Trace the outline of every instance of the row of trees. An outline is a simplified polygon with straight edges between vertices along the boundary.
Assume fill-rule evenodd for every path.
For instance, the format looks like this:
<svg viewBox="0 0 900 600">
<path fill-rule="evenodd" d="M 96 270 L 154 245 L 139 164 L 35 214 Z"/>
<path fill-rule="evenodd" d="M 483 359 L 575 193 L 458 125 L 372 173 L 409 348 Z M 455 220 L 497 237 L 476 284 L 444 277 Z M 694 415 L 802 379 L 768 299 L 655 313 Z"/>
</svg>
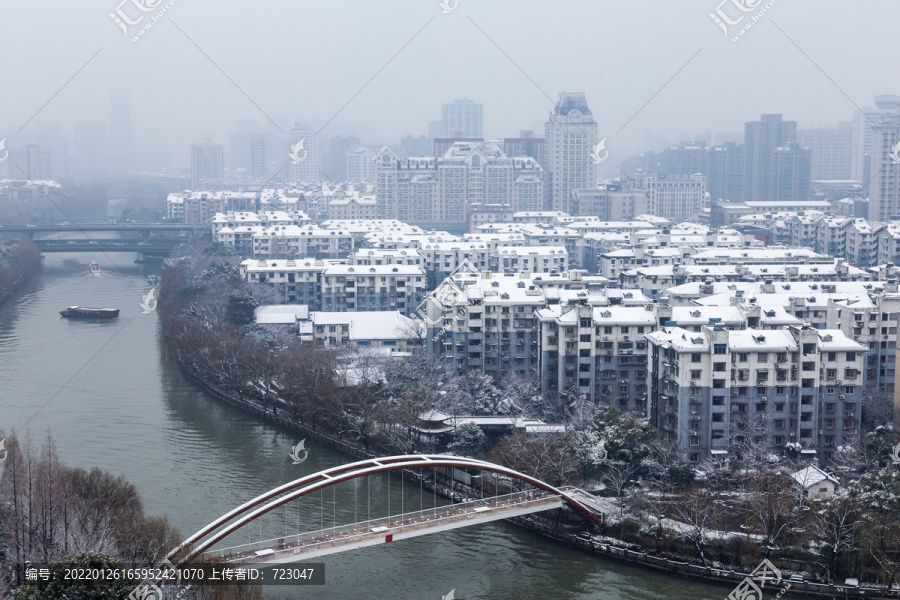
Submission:
<svg viewBox="0 0 900 600">
<path fill-rule="evenodd" d="M 29 280 L 31 276 L 41 268 L 41 256 L 39 250 L 30 238 L 24 236 L 14 245 L 4 247 L 0 244 L 0 306 L 4 303 L 19 287 Z"/>
<path fill-rule="evenodd" d="M 20 440 L 14 432 L 5 440 L 7 455 L 0 473 L 0 562 L 5 568 L 0 574 L 0 597 L 5 597 L 2 589 L 16 583 L 10 570 L 15 565 L 49 563 L 79 552 L 96 552 L 115 557 L 129 564 L 157 564 L 178 541 L 179 535 L 164 517 L 152 517 L 145 514 L 140 497 L 135 487 L 122 478 L 96 468 L 91 470 L 69 467 L 59 462 L 53 440 L 49 437 L 37 448 L 31 439 Z"/>
</svg>

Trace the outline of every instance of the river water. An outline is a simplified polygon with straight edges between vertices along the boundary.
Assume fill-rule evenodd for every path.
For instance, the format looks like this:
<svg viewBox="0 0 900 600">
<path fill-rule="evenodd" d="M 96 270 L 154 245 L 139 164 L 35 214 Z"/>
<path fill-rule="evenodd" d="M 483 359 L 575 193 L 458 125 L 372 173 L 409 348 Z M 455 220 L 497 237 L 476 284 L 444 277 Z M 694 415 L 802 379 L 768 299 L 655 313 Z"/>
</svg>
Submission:
<svg viewBox="0 0 900 600">
<path fill-rule="evenodd" d="M 0 429 L 27 432 L 37 445 L 51 432 L 63 463 L 84 468 L 98 467 L 123 476 L 140 490 L 148 514 L 165 515 L 186 536 L 250 498 L 281 484 L 322 469 L 356 459 L 308 441 L 309 457 L 302 465 L 292 465 L 288 455 L 298 436 L 206 397 L 183 378 L 177 369 L 161 354 L 156 313 L 144 314 L 138 303 L 149 288 L 145 278 L 159 266 L 133 264 L 135 254 L 47 254 L 43 271 L 0 311 Z M 457 597 L 468 599 L 512 599 L 623 600 L 630 599 L 719 600 L 730 590 L 666 577 L 584 555 L 505 523 L 497 522 L 324 557 L 327 584 L 320 587 L 268 589 L 285 597 L 323 599 L 364 598 L 410 600 L 438 599 L 455 588 Z M 387 515 L 389 496 L 393 514 L 403 501 L 405 511 L 431 506 L 435 498 L 398 478 L 382 476 L 342 486 L 285 509 L 229 539 L 229 546 L 272 537 Z M 60 319 L 58 311 L 70 304 L 120 308 L 120 318 L 107 323 Z M 100 263 L 102 274 L 92 276 L 87 265 L 94 259 Z"/>
</svg>

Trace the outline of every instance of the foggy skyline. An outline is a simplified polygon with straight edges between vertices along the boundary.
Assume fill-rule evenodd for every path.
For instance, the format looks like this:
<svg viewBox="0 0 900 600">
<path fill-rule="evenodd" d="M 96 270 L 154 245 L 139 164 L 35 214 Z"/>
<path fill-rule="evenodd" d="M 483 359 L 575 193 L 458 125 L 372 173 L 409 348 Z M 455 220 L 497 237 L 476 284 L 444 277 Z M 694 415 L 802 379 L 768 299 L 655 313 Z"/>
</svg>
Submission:
<svg viewBox="0 0 900 600">
<path fill-rule="evenodd" d="M 355 134 L 367 144 L 395 142 L 405 135 L 427 135 L 428 122 L 440 119 L 442 104 L 465 97 L 484 104 L 484 136 L 491 138 L 514 136 L 524 128 L 541 134 L 559 92 L 583 91 L 613 158 L 646 149 L 645 135 L 681 136 L 703 131 L 737 132 L 764 113 L 778 113 L 806 128 L 852 120 L 855 109 L 871 105 L 876 95 L 896 93 L 892 27 L 900 7 L 885 0 L 869 4 L 876 10 L 851 12 L 845 3 L 826 0 L 811 6 L 779 1 L 735 44 L 709 19 L 717 1 L 560 3 L 501 0 L 489 3 L 461 0 L 455 10 L 444 15 L 437 0 L 274 3 L 229 6 L 200 0 L 179 0 L 135 43 L 109 18 L 118 2 L 99 0 L 83 4 L 6 4 L 0 8 L 0 33 L 9 51 L 0 71 L 0 136 L 13 135 L 33 117 L 28 129 L 58 121 L 70 142 L 76 121 L 100 120 L 110 126 L 110 90 L 128 89 L 135 147 L 138 153 L 174 152 L 173 165 L 186 166 L 190 146 L 207 137 L 228 147 L 230 135 L 244 118 L 288 132 L 296 121 L 321 130 L 320 137 Z"/>
</svg>

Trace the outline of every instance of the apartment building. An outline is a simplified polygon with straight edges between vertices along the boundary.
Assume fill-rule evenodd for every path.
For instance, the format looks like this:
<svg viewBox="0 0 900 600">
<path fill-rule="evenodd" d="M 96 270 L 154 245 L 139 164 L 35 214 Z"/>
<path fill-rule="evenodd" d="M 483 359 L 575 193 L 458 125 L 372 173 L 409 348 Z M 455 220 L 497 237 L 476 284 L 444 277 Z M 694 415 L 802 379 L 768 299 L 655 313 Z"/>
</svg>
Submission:
<svg viewBox="0 0 900 600">
<path fill-rule="evenodd" d="M 387 265 L 375 266 L 340 264 L 335 264 L 328 267 L 322 274 L 321 308 L 325 311 L 345 312 L 352 311 L 397 311 L 410 315 L 423 300 L 426 288 L 426 276 L 422 267 L 409 265 Z"/>
<path fill-rule="evenodd" d="M 362 249 L 357 251 L 349 257 L 349 263 L 356 265 L 409 265 L 422 267 L 425 263 L 424 256 L 416 249 L 389 250 L 379 249 Z"/>
<path fill-rule="evenodd" d="M 510 274 L 520 272 L 531 273 L 565 273 L 568 269 L 568 252 L 564 247 L 554 246 L 504 246 L 496 248 L 496 271 Z"/>
<path fill-rule="evenodd" d="M 497 374 L 510 371 L 532 371 L 535 366 L 538 341 L 535 331 L 535 311 L 545 305 L 544 293 L 529 280 L 515 277 L 496 277 L 486 271 L 480 278 L 460 287 L 449 281 L 440 294 L 442 300 L 441 319 L 432 321 L 435 325 L 428 332 L 436 344 L 435 349 L 442 353 L 449 372 L 463 373 L 471 369 Z M 442 324 L 438 330 L 436 323 Z"/>
<path fill-rule="evenodd" d="M 240 274 L 247 282 L 270 285 L 274 290 L 276 301 L 283 304 L 307 304 L 311 310 L 318 310 L 321 304 L 322 275 L 335 261 L 308 259 L 247 259 L 240 263 Z"/>
<path fill-rule="evenodd" d="M 614 404 L 624 410 L 641 412 L 645 411 L 647 366 L 647 342 L 643 335 L 654 330 L 657 320 L 652 304 L 641 306 L 623 306 L 557 305 L 538 310 L 536 314 L 540 341 L 539 366 L 543 392 L 563 393 L 575 389 L 595 400 Z"/>
<path fill-rule="evenodd" d="M 322 229 L 312 225 L 308 226 L 281 225 L 267 228 L 253 235 L 253 256 L 273 258 L 293 257 L 342 258 L 347 256 L 354 250 L 354 237 L 349 231 L 329 229 Z"/>
<path fill-rule="evenodd" d="M 661 439 L 677 443 L 694 463 L 716 454 L 739 458 L 739 446 L 746 441 L 765 444 L 777 450 L 796 448 L 828 461 L 837 447 L 859 432 L 866 346 L 852 340 L 839 330 L 821 330 L 803 326 L 771 331 L 748 330 L 730 331 L 720 327 L 704 327 L 700 333 L 677 327 L 663 328 L 645 336 L 649 344 L 647 417 L 657 428 Z"/>
</svg>

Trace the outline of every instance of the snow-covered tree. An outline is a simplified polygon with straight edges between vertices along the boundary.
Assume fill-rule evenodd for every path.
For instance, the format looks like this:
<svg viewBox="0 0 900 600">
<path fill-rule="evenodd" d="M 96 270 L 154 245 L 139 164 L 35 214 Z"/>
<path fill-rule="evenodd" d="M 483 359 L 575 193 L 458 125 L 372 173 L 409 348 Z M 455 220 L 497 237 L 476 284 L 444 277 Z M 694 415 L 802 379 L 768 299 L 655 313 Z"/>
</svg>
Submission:
<svg viewBox="0 0 900 600">
<path fill-rule="evenodd" d="M 612 406 L 598 411 L 594 417 L 593 428 L 598 437 L 604 441 L 609 460 L 614 461 L 623 461 L 637 465 L 651 453 L 650 442 L 656 438 L 656 430 L 648 421 L 629 413 L 622 414 L 616 407 Z"/>
<path fill-rule="evenodd" d="M 482 429 L 476 424 L 472 422 L 466 422 L 456 428 L 453 434 L 453 441 L 448 445 L 448 449 L 451 453 L 459 456 L 476 457 L 482 452 L 488 449 L 488 441 Z"/>
</svg>

